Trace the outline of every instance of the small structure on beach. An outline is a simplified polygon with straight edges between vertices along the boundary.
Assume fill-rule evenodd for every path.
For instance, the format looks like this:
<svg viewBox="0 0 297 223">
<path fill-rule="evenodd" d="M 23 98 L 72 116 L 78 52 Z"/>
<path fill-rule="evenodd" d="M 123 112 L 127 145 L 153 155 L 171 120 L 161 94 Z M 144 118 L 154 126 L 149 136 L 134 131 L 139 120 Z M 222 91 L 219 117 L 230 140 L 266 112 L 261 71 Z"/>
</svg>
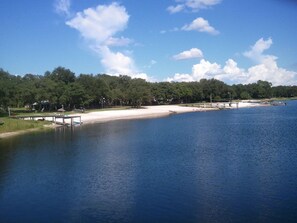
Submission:
<svg viewBox="0 0 297 223">
<path fill-rule="evenodd" d="M 65 112 L 64 108 L 61 108 L 56 111 L 60 112 Z"/>
<path fill-rule="evenodd" d="M 61 108 L 56 111 L 60 112 L 65 112 L 65 111 L 63 104 Z"/>
</svg>

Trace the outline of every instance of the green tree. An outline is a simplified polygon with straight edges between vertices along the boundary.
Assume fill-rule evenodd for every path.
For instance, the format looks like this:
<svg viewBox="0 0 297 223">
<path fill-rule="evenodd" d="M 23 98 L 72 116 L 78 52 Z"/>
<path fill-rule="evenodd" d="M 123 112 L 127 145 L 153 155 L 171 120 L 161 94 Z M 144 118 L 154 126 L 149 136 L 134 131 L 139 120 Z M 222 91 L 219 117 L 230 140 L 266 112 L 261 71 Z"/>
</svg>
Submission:
<svg viewBox="0 0 297 223">
<path fill-rule="evenodd" d="M 75 74 L 68 69 L 67 69 L 63 67 L 56 67 L 51 73 L 49 72 L 46 73 L 45 76 L 50 79 L 56 82 L 61 82 L 65 84 L 73 83 L 75 80 Z"/>
<path fill-rule="evenodd" d="M 240 98 L 243 99 L 251 99 L 251 97 L 247 91 L 243 91 L 242 93 L 241 91 Z"/>
<path fill-rule="evenodd" d="M 132 79 L 128 89 L 128 96 L 130 103 L 133 107 L 140 107 L 144 104 L 150 104 L 151 100 L 151 96 L 149 86 L 147 82 L 145 80 L 141 79 Z"/>
</svg>

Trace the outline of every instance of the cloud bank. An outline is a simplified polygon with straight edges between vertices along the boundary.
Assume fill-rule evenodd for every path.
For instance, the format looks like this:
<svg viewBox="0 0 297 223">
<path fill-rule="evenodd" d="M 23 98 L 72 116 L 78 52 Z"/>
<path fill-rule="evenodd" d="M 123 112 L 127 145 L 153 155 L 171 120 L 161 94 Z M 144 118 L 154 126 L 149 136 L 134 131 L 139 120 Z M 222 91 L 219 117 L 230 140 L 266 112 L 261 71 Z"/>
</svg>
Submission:
<svg viewBox="0 0 297 223">
<path fill-rule="evenodd" d="M 236 84 L 242 83 L 244 84 L 253 83 L 259 80 L 262 80 L 270 82 L 275 86 L 282 85 L 296 85 L 297 72 L 287 70 L 278 66 L 277 61 L 277 57 L 273 55 L 264 54 L 264 51 L 269 49 L 273 43 L 271 37 L 266 40 L 261 38 L 252 46 L 250 50 L 243 53 L 244 56 L 256 62 L 256 65 L 251 67 L 247 69 L 239 68 L 237 62 L 232 59 L 228 59 L 223 66 L 219 64 L 208 61 L 202 58 L 198 64 L 193 65 L 191 74 L 181 74 L 177 73 L 171 78 L 167 78 L 167 81 L 183 81 L 187 82 L 194 81 L 198 81 L 203 78 L 208 79 L 214 78 L 223 81 L 227 83 Z"/>
</svg>

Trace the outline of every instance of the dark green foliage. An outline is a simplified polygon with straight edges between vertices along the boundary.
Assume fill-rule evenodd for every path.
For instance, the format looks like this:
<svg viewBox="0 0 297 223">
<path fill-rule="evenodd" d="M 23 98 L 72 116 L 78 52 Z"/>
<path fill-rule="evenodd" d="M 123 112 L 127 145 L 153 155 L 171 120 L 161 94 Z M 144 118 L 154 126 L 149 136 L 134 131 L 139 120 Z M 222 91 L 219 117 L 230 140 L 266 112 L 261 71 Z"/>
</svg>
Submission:
<svg viewBox="0 0 297 223">
<path fill-rule="evenodd" d="M 130 82 L 128 89 L 127 89 L 129 104 L 133 106 L 134 107 L 139 107 L 144 104 L 150 104 L 151 102 L 151 92 L 149 86 L 149 85 L 145 80 L 141 79 L 131 79 Z"/>
<path fill-rule="evenodd" d="M 0 108 L 3 112 L 9 107 L 22 107 L 26 106 L 28 109 L 45 110 L 56 110 L 63 106 L 66 110 L 70 110 L 81 107 L 90 108 L 100 108 L 112 106 L 130 106 L 139 107 L 143 105 L 159 104 L 188 103 L 192 103 L 206 101 L 227 101 L 235 99 L 258 99 L 276 97 L 297 97 L 297 86 L 280 86 L 272 87 L 271 83 L 260 80 L 256 83 L 249 84 L 245 85 L 241 84 L 230 86 L 221 81 L 214 79 L 202 79 L 198 82 L 165 82 L 149 83 L 142 79 L 133 79 L 128 76 L 111 76 L 103 74 L 99 75 L 83 74 L 77 76 L 70 70 L 62 67 L 58 67 L 51 72 L 47 71 L 43 76 L 39 75 L 27 74 L 22 77 L 18 76 L 12 75 L 0 68 Z"/>
<path fill-rule="evenodd" d="M 58 67 L 51 72 L 51 73 L 49 72 L 45 74 L 46 77 L 56 82 L 62 82 L 63 84 L 67 84 L 71 83 L 75 81 L 75 74 L 68 69 L 67 69 L 63 67 Z"/>
</svg>

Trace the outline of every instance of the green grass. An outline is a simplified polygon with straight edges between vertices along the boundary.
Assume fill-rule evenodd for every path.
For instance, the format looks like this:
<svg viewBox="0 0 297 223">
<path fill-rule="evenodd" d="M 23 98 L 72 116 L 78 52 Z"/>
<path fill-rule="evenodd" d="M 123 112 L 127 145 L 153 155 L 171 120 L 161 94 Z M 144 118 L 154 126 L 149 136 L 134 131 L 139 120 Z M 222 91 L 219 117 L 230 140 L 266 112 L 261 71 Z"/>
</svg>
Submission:
<svg viewBox="0 0 297 223">
<path fill-rule="evenodd" d="M 4 122 L 4 124 L 0 125 L 0 133 L 12 132 L 24 130 L 33 129 L 43 129 L 45 124 L 48 124 L 49 122 L 40 121 L 36 121 L 22 120 L 5 117 L 0 119 L 0 123 Z"/>
</svg>

